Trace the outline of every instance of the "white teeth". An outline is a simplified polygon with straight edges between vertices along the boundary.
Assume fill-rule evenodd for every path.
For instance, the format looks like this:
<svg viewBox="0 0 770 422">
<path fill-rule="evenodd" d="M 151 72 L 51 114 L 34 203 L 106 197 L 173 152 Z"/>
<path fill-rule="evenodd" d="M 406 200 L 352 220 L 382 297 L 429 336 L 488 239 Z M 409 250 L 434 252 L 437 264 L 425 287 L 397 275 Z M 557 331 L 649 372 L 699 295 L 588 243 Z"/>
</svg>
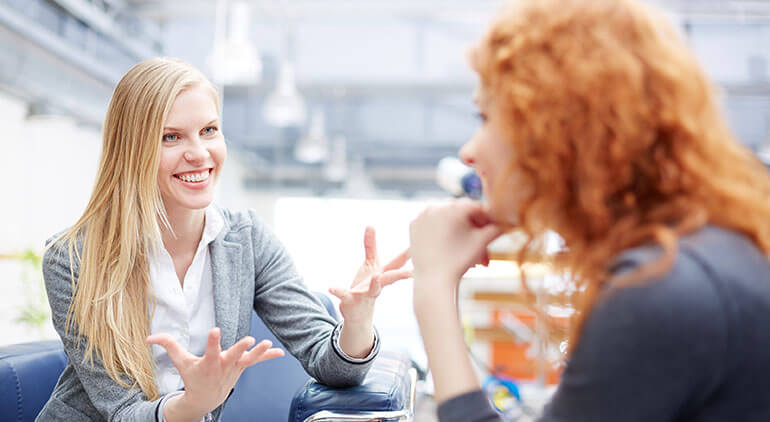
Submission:
<svg viewBox="0 0 770 422">
<path fill-rule="evenodd" d="M 206 170 L 206 171 L 199 173 L 181 175 L 177 175 L 178 178 L 184 181 L 189 182 L 200 182 L 205 180 L 209 177 L 210 171 Z"/>
</svg>

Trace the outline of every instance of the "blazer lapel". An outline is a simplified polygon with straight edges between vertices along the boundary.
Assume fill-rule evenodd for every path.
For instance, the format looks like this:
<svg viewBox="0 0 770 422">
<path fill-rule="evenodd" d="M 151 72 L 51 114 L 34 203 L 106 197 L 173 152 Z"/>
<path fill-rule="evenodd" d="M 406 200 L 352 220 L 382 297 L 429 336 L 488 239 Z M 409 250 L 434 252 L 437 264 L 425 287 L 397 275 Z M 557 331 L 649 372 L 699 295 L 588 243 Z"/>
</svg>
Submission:
<svg viewBox="0 0 770 422">
<path fill-rule="evenodd" d="M 240 244 L 224 240 L 224 235 L 228 230 L 224 230 L 210 245 L 214 299 L 214 307 L 216 324 L 221 330 L 221 342 L 223 350 L 235 344 L 236 339 L 239 314 L 240 272 L 242 256 Z"/>
</svg>

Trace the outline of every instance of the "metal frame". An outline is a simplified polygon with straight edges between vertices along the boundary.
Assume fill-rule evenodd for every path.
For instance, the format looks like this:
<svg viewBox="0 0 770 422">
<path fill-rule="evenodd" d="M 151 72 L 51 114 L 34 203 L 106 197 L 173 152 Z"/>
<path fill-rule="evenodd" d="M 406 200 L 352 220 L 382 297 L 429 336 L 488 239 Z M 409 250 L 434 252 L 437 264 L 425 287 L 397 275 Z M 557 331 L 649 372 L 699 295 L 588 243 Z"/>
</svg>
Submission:
<svg viewBox="0 0 770 422">
<path fill-rule="evenodd" d="M 417 373 L 415 368 L 410 368 L 408 372 L 410 383 L 409 401 L 404 409 L 393 411 L 380 411 L 366 412 L 355 414 L 348 414 L 329 411 L 324 410 L 316 413 L 307 418 L 302 422 L 352 422 L 393 420 L 402 421 L 414 421 L 414 410 L 415 402 Z"/>
</svg>

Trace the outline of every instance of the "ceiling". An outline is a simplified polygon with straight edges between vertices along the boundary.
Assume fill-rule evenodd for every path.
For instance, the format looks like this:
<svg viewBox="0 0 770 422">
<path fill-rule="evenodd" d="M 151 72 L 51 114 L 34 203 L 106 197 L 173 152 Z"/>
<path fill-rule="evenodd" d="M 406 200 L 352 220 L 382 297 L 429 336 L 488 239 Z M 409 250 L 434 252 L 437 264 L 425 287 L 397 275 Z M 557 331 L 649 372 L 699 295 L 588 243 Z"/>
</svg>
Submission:
<svg viewBox="0 0 770 422">
<path fill-rule="evenodd" d="M 308 187 L 321 193 L 345 183 L 325 180 L 322 165 L 305 165 L 293 159 L 292 149 L 307 127 L 281 129 L 268 125 L 261 117 L 263 102 L 274 88 L 281 57 L 291 57 L 297 70 L 297 85 L 310 109 L 326 112 L 326 127 L 329 137 L 345 136 L 350 165 L 364 169 L 378 187 L 406 193 L 435 189 L 435 167 L 440 158 L 454 154 L 478 127 L 471 98 L 477 82 L 462 53 L 480 36 L 487 21 L 504 2 L 500 0 L 246 0 L 252 8 L 250 34 L 264 66 L 259 84 L 227 86 L 224 90 L 225 133 L 236 151 L 254 171 L 243 183 L 252 187 Z M 39 107 L 41 96 L 81 119 L 98 125 L 111 87 L 130 65 L 148 56 L 161 54 L 181 57 L 208 72 L 207 58 L 217 31 L 217 0 L 4 0 L 0 4 L 0 43 L 13 47 L 0 66 L 0 89 L 12 89 Z M 764 45 L 770 44 L 770 0 L 648 0 L 672 12 L 676 20 L 694 25 L 693 48 L 728 95 L 728 112 L 740 138 L 754 144 L 767 137 L 770 127 L 770 85 L 765 79 L 770 55 Z M 81 105 L 65 101 L 78 91 Z M 64 86 L 56 83 L 65 76 L 71 82 Z"/>
</svg>

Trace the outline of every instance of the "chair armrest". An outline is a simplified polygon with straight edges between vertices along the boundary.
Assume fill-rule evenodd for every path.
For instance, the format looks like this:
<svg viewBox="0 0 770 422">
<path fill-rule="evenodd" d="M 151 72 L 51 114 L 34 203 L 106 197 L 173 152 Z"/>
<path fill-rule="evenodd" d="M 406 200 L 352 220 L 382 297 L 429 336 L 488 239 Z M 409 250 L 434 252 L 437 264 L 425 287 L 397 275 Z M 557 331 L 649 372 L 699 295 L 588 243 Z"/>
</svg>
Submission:
<svg viewBox="0 0 770 422">
<path fill-rule="evenodd" d="M 328 387 L 311 379 L 294 395 L 289 422 L 354 421 L 405 421 L 412 420 L 414 413 L 416 371 L 412 366 L 410 359 L 405 354 L 387 351 L 383 351 L 376 359 L 361 385 L 354 387 L 341 389 Z"/>
</svg>

